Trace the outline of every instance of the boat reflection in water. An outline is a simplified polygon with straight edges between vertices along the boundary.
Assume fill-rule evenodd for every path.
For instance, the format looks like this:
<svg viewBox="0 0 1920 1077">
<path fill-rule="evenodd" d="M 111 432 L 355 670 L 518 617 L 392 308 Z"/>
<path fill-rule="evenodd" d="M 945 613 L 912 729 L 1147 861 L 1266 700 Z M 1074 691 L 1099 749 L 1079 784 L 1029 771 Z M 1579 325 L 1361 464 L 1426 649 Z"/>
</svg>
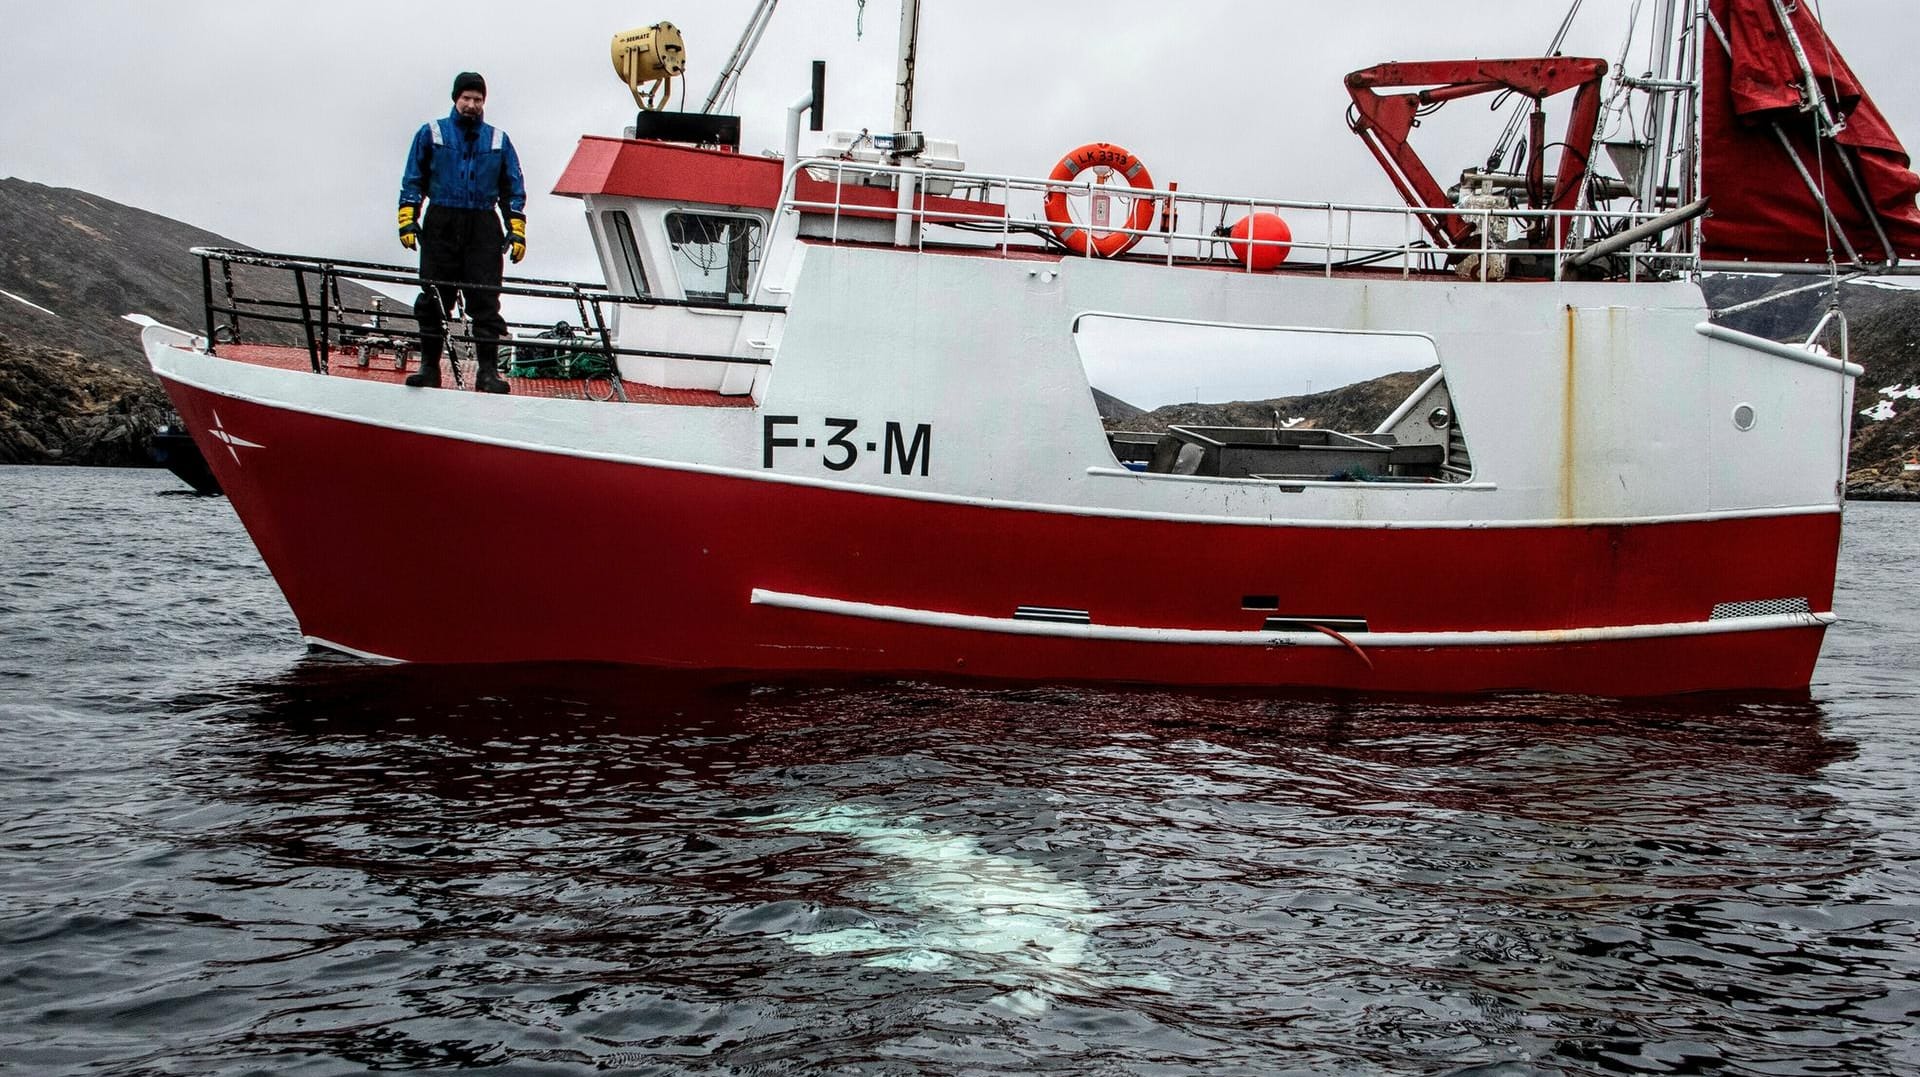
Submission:
<svg viewBox="0 0 1920 1077">
<path fill-rule="evenodd" d="M 1045 1051 L 1049 1029 L 1071 1025 L 1083 1056 L 1126 1066 L 1181 1059 L 1260 1068 L 1280 1056 L 1338 1071 L 1390 1056 L 1421 1068 L 1524 1060 L 1572 1069 L 1690 1052 L 1756 1068 L 1802 1056 L 1808 1037 L 1850 1036 L 1845 1058 L 1873 1069 L 1874 1019 L 1858 1000 L 1900 977 L 1895 950 L 1847 941 L 1892 938 L 1873 893 L 1874 835 L 1824 789 L 1823 771 L 1852 748 L 1821 733 L 1821 708 L 1804 701 L 1699 700 L 1651 705 L 1533 696 L 1468 701 L 912 684 L 741 686 L 620 669 L 368 668 L 313 662 L 283 677 L 210 689 L 176 704 L 198 731 L 172 766 L 179 798 L 219 808 L 181 818 L 195 862 L 170 901 L 264 929 L 223 935 L 219 960 L 262 984 L 260 1037 L 383 1063 L 409 1058 L 528 1059 L 558 1048 L 583 1065 L 932 1064 Z M 386 1039 L 355 1034 L 369 1005 L 381 1012 Z"/>
</svg>

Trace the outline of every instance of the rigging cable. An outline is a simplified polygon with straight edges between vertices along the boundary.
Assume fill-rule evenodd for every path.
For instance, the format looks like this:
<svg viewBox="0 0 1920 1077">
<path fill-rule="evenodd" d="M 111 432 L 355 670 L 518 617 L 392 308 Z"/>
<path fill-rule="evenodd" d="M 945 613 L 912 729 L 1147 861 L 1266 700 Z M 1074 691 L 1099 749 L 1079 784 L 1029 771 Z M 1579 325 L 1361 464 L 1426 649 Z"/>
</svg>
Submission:
<svg viewBox="0 0 1920 1077">
<path fill-rule="evenodd" d="M 1825 171 L 1827 151 L 1824 140 L 1832 138 L 1838 150 L 1837 136 L 1844 123 L 1836 120 L 1830 124 L 1822 121 L 1829 115 L 1826 103 L 1829 95 L 1821 89 L 1818 78 L 1807 63 L 1808 69 L 1803 71 L 1806 89 L 1821 96 L 1820 102 L 1806 101 L 1803 110 L 1808 113 L 1812 128 L 1815 171 L 1820 198 L 1825 198 L 1829 189 Z M 1829 278 L 1833 288 L 1832 302 L 1837 305 L 1839 276 L 1834 247 L 1835 218 L 1831 211 L 1822 215 Z M 1816 0 L 1815 14 L 1828 50 L 1828 69 L 1832 70 L 1831 37 L 1826 34 L 1823 14 Z M 1785 23 L 1784 28 L 1790 37 L 1794 34 L 1790 9 L 1776 8 Z M 1835 92 L 1830 96 L 1837 101 L 1839 95 Z M 1803 51 L 1799 57 L 1806 63 Z"/>
<path fill-rule="evenodd" d="M 1840 346 L 1838 356 L 1844 365 L 1850 359 L 1850 343 L 1846 318 L 1841 306 L 1841 291 L 1843 282 L 1833 258 L 1832 243 L 1829 237 L 1828 246 L 1829 270 L 1828 318 L 1838 320 L 1840 328 Z M 1843 462 L 1839 489 L 1844 493 L 1847 477 L 1845 464 L 1851 449 L 1846 412 L 1852 408 L 1852 397 L 1843 364 L 1841 376 L 1837 380 L 1837 396 L 1841 417 L 1840 458 Z M 1814 0 L 1814 15 L 1820 25 L 1829 73 L 1836 70 L 1833 42 L 1827 31 L 1822 0 Z M 1871 200 L 1863 197 L 1863 211 L 1886 246 L 1885 250 L 1890 262 L 1898 262 L 1898 255 L 1886 238 Z M 1839 118 L 1833 133 L 1835 153 L 1845 155 L 1846 149 L 1838 140 L 1839 129 L 1844 126 L 1845 118 Z M 1823 175 L 1821 188 L 1824 192 L 1824 153 L 1816 140 L 1816 149 Z M 1835 76 L 1831 89 L 1833 98 L 1839 100 L 1838 84 Z M 1833 218 L 1827 217 L 1828 233 L 1832 231 Z M 1809 83 L 1817 86 L 1817 80 L 1809 79 Z M 1855 269 L 1861 260 L 1856 257 Z M 1815 335 L 1821 330 L 1816 326 Z"/>
<path fill-rule="evenodd" d="M 1524 102 L 1517 102 L 1514 111 L 1488 159 L 1490 170 L 1496 169 L 1499 162 L 1505 158 L 1526 119 L 1528 111 Z M 1558 55 L 1584 0 L 1573 0 L 1547 51 L 1547 55 Z M 1496 96 L 1489 107 L 1489 111 L 1498 111 L 1506 97 L 1511 95 L 1511 90 Z"/>
<path fill-rule="evenodd" d="M 1624 100 L 1631 92 L 1625 81 L 1626 64 L 1631 50 L 1635 30 L 1640 24 L 1643 0 L 1634 0 L 1628 16 L 1627 32 L 1621 45 L 1620 56 L 1614 67 L 1615 85 L 1603 108 L 1601 120 L 1598 126 L 1599 135 L 1598 140 L 1604 143 L 1616 124 L 1624 122 L 1630 138 L 1637 141 L 1638 134 L 1629 103 Z"/>
</svg>

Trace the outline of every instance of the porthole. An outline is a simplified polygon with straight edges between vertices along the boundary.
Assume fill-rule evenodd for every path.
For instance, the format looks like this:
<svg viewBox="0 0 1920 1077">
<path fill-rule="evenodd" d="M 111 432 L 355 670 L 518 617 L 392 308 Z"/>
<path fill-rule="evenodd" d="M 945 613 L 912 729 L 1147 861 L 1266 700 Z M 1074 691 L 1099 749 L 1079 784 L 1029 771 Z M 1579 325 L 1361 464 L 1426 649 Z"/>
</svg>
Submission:
<svg viewBox="0 0 1920 1077">
<path fill-rule="evenodd" d="M 1757 421 L 1756 412 L 1752 406 L 1742 402 L 1734 408 L 1732 414 L 1732 421 L 1736 428 L 1742 431 L 1749 431 L 1753 429 Z"/>
</svg>

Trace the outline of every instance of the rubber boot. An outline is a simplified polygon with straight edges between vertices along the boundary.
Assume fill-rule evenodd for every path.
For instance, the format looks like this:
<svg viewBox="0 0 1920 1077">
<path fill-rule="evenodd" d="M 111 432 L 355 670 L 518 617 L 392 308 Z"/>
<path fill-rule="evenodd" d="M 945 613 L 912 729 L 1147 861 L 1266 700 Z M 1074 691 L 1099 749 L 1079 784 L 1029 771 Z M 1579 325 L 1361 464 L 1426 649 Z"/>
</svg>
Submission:
<svg viewBox="0 0 1920 1077">
<path fill-rule="evenodd" d="M 439 388 L 441 384 L 439 364 L 440 356 L 440 349 L 423 343 L 420 371 L 405 378 L 405 385 L 418 388 Z"/>
<path fill-rule="evenodd" d="M 478 350 L 477 369 L 474 387 L 476 391 L 489 393 L 504 394 L 511 392 L 508 382 L 497 374 L 497 351 L 494 346 L 482 344 Z"/>
</svg>

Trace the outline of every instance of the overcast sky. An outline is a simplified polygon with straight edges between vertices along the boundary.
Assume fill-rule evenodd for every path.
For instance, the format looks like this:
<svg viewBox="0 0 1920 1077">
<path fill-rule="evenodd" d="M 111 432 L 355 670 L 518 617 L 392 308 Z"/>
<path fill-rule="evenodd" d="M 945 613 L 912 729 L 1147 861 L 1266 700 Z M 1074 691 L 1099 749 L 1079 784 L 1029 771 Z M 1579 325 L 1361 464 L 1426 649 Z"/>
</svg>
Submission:
<svg viewBox="0 0 1920 1077">
<path fill-rule="evenodd" d="M 6 1 L 8 42 L 0 73 L 0 175 L 89 191 L 268 249 L 372 260 L 406 261 L 393 236 L 393 209 L 405 147 L 418 124 L 448 111 L 452 75 L 473 68 L 489 79 L 488 119 L 509 131 L 520 151 L 531 195 L 528 275 L 599 278 L 576 201 L 548 195 L 581 133 L 618 134 L 634 110 L 607 57 L 614 32 L 665 18 L 681 27 L 689 48 L 693 105 L 700 103 L 754 6 L 752 0 L 669 0 L 651 5 L 592 0 L 540 5 L 492 0 L 431 4 L 362 0 Z M 957 141 L 973 169 L 1043 175 L 1064 152 L 1087 141 L 1116 141 L 1141 156 L 1157 180 L 1193 191 L 1341 201 L 1398 201 L 1363 146 L 1344 126 L 1342 74 L 1380 61 L 1534 54 L 1545 48 L 1567 7 L 1561 0 L 1342 0 L 1338 4 L 1253 0 L 926 0 L 915 127 Z M 893 0 L 868 0 L 858 39 L 859 0 L 783 0 L 737 96 L 748 153 L 779 147 L 786 105 L 805 90 L 811 59 L 829 61 L 829 127 L 889 127 L 898 6 Z M 1920 67 L 1913 63 L 1915 0 L 1824 0 L 1818 4 L 1834 37 L 1909 145 L 1920 145 Z M 1586 0 L 1565 52 L 1618 57 L 1630 0 Z M 1469 149 L 1435 162 L 1441 176 L 1483 154 L 1498 125 L 1472 100 L 1448 109 Z"/>
</svg>

